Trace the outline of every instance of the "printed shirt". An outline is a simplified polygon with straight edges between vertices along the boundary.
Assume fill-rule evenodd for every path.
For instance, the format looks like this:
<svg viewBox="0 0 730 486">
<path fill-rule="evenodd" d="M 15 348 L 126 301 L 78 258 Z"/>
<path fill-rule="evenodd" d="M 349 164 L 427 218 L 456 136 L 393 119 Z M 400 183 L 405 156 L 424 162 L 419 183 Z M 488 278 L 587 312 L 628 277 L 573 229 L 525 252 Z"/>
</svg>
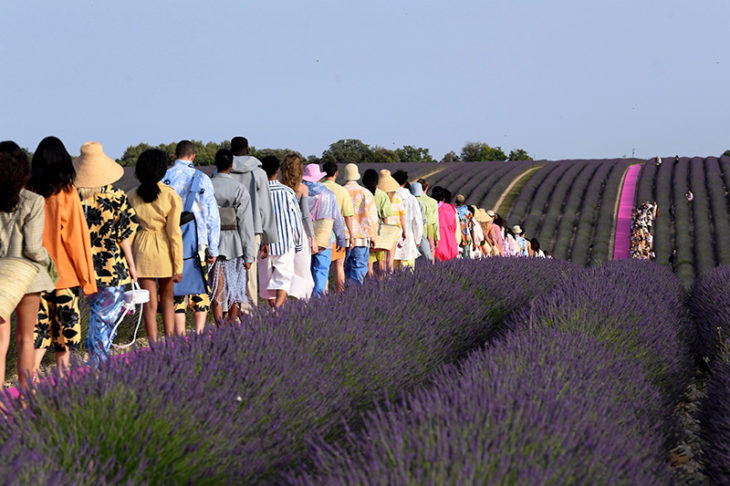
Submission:
<svg viewBox="0 0 730 486">
<path fill-rule="evenodd" d="M 308 187 L 310 196 L 309 199 L 311 219 L 315 221 L 322 219 L 333 219 L 333 235 L 330 239 L 330 244 L 337 242 L 337 246 L 344 248 L 346 239 L 345 234 L 344 221 L 340 211 L 334 194 L 323 184 L 319 182 L 314 182 L 304 181 L 303 183 Z"/>
<path fill-rule="evenodd" d="M 391 201 L 392 215 L 385 219 L 385 223 L 395 225 L 401 226 L 401 222 L 400 217 L 405 216 L 406 210 L 404 203 L 399 195 L 395 193 Z"/>
<path fill-rule="evenodd" d="M 295 193 L 291 188 L 283 185 L 277 180 L 269 180 L 268 183 L 272 198 L 278 238 L 278 242 L 270 244 L 270 253 L 273 255 L 282 255 L 293 249 L 297 252 L 302 251 L 302 237 L 303 233 L 301 213 Z"/>
<path fill-rule="evenodd" d="M 328 189 L 334 193 L 342 215 L 345 218 L 354 216 L 353 204 L 348 191 L 342 186 L 330 180 L 322 182 Z"/>
<path fill-rule="evenodd" d="M 100 192 L 88 199 L 81 201 L 89 230 L 91 242 L 91 250 L 98 288 L 122 286 L 130 282 L 127 263 L 120 246 L 121 242 L 134 236 L 139 224 L 136 214 L 129 202 L 125 192 L 110 185 L 101 188 Z"/>
<path fill-rule="evenodd" d="M 378 215 L 373 196 L 368 190 L 358 184 L 354 181 L 349 181 L 344 187 L 349 193 L 353 202 L 354 216 L 352 222 L 353 238 L 358 239 L 369 239 L 373 242 L 377 234 L 378 224 Z"/>
<path fill-rule="evenodd" d="M 201 172 L 196 170 L 191 162 L 180 160 L 176 160 L 173 166 L 169 168 L 162 182 L 174 189 L 182 199 L 184 205 L 192 183 L 193 177 L 197 171 L 201 180 L 199 194 L 195 196 L 192 212 L 195 217 L 200 249 L 206 245 L 211 255 L 217 257 L 219 253 L 220 225 L 220 217 L 212 183 L 209 177 Z"/>
<path fill-rule="evenodd" d="M 390 200 L 386 193 L 380 189 L 375 188 L 374 199 L 378 214 L 379 219 L 384 222 L 388 217 L 392 216 L 392 208 Z"/>
</svg>

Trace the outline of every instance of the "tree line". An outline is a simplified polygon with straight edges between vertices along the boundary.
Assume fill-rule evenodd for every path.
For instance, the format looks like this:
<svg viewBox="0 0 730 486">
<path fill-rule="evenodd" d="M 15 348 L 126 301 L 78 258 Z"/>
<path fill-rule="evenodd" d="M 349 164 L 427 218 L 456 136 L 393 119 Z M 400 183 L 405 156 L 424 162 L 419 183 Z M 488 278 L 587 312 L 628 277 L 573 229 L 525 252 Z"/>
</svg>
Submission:
<svg viewBox="0 0 730 486">
<path fill-rule="evenodd" d="M 438 162 L 431 155 L 428 148 L 407 145 L 393 150 L 376 145 L 372 147 L 358 139 L 342 139 L 333 143 L 318 157 L 314 155 L 304 156 L 298 151 L 285 148 L 262 148 L 250 147 L 250 154 L 260 159 L 268 155 L 276 155 L 281 161 L 287 154 L 295 153 L 308 163 L 321 163 L 332 161 L 340 164 L 418 162 Z M 439 162 L 481 161 L 533 160 L 524 149 L 514 149 L 507 155 L 501 147 L 492 147 L 486 143 L 470 142 L 464 145 L 459 154 L 453 151 L 447 153 Z M 215 153 L 220 149 L 225 148 L 230 149 L 230 139 L 218 143 L 192 140 L 196 151 L 195 164 L 200 165 L 214 165 Z M 117 159 L 120 164 L 126 166 L 134 166 L 140 154 L 151 147 L 166 151 L 172 160 L 177 142 L 172 143 L 153 146 L 146 143 L 141 143 L 127 148 L 121 158 Z"/>
</svg>

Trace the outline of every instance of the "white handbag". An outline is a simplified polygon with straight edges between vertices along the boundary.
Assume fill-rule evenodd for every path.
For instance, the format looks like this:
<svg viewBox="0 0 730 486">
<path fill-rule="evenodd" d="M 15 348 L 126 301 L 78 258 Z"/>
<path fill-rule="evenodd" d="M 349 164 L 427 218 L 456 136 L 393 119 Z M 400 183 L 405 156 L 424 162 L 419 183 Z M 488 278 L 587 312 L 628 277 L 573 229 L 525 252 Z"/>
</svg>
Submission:
<svg viewBox="0 0 730 486">
<path fill-rule="evenodd" d="M 116 335 L 117 330 L 125 316 L 129 314 L 133 315 L 136 311 L 136 306 L 139 305 L 138 320 L 134 333 L 133 340 L 129 343 L 124 345 L 112 344 L 115 348 L 123 349 L 132 346 L 136 341 L 137 334 L 142 320 L 142 312 L 144 304 L 149 302 L 150 298 L 149 291 L 145 289 L 141 289 L 138 283 L 133 281 L 131 285 L 131 290 L 125 292 L 124 297 L 124 302 L 122 312 L 114 328 L 112 335 Z"/>
</svg>

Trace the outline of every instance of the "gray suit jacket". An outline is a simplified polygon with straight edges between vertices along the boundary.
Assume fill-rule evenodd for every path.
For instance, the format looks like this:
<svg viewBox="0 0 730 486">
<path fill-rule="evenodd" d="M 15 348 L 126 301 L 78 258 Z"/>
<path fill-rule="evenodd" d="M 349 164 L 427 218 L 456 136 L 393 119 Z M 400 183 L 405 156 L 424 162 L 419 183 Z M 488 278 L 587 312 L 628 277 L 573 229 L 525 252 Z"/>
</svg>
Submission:
<svg viewBox="0 0 730 486">
<path fill-rule="evenodd" d="M 33 293 L 43 291 L 51 291 L 55 289 L 55 285 L 47 270 L 51 262 L 51 257 L 42 244 L 45 220 L 45 201 L 43 197 L 32 192 L 22 189 L 20 195 L 20 203 L 14 212 L 9 213 L 0 211 L 0 257 L 12 257 L 28 259 L 40 269 L 27 293 Z"/>
<path fill-rule="evenodd" d="M 236 208 L 238 230 L 220 230 L 219 255 L 224 256 L 228 259 L 242 257 L 246 263 L 254 263 L 257 249 L 255 244 L 254 219 L 251 199 L 245 186 L 241 184 L 228 174 L 216 173 L 211 179 L 213 184 L 214 192 L 218 206 L 224 208 Z"/>
</svg>

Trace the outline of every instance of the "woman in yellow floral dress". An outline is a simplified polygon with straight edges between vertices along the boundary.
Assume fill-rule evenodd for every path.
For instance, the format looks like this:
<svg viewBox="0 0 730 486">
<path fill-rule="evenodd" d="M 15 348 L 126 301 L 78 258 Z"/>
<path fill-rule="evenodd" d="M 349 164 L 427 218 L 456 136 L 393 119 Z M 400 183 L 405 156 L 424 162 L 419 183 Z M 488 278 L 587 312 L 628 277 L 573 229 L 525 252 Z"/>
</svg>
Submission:
<svg viewBox="0 0 730 486">
<path fill-rule="evenodd" d="M 81 146 L 81 156 L 74 161 L 76 172 L 75 184 L 80 196 L 90 234 L 92 255 L 96 277 L 98 292 L 87 298 L 90 308 L 89 328 L 86 340 L 86 345 L 90 361 L 94 363 L 105 360 L 115 336 L 115 328 L 123 309 L 125 285 L 137 280 L 137 276 L 130 242 L 139 226 L 136 214 L 130 205 L 125 192 L 110 185 L 123 177 L 123 168 L 104 153 L 101 144 L 94 142 L 88 142 Z"/>
</svg>

